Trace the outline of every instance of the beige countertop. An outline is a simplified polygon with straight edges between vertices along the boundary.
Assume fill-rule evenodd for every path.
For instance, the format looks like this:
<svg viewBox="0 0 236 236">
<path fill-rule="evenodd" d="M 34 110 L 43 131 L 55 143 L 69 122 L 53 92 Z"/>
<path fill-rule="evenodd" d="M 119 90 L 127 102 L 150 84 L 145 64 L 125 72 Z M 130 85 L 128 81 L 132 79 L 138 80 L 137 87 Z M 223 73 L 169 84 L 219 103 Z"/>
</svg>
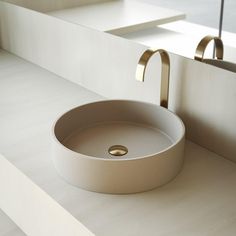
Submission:
<svg viewBox="0 0 236 236">
<path fill-rule="evenodd" d="M 185 18 L 185 14 L 181 12 L 156 6 L 151 4 L 147 4 L 140 1 L 134 0 L 117 0 L 109 1 L 101 2 L 94 4 L 89 4 L 77 7 L 69 8 L 53 11 L 47 12 L 47 14 L 57 17 L 61 19 L 88 27 L 96 30 L 118 34 L 130 32 L 138 30 L 152 27 L 170 22 L 176 21 Z"/>
<path fill-rule="evenodd" d="M 207 35 L 218 35 L 218 30 L 216 29 L 188 22 L 183 20 L 179 20 L 174 22 L 147 29 L 140 30 L 136 32 L 130 32 L 122 35 L 122 37 L 147 46 L 154 48 L 164 48 L 170 52 L 189 58 L 194 58 L 196 48 L 201 39 Z M 235 56 L 236 34 L 224 31 L 223 30 L 222 38 L 224 45 L 224 59 L 228 61 L 234 61 L 236 60 Z M 206 59 L 207 57 L 211 58 L 213 49 L 213 48 L 209 45 L 204 55 Z"/>
<path fill-rule="evenodd" d="M 9 162 L 49 196 L 97 236 L 136 235 L 171 235 L 200 235 L 221 235 L 236 235 L 236 207 L 235 203 L 236 193 L 235 183 L 236 179 L 236 165 L 220 156 L 189 141 L 186 142 L 185 164 L 181 173 L 170 183 L 160 188 L 145 193 L 126 195 L 109 195 L 90 192 L 71 186 L 58 176 L 54 168 L 50 157 L 51 129 L 53 121 L 63 112 L 75 106 L 105 98 L 55 75 L 4 51 L 0 51 L 0 151 Z"/>
</svg>

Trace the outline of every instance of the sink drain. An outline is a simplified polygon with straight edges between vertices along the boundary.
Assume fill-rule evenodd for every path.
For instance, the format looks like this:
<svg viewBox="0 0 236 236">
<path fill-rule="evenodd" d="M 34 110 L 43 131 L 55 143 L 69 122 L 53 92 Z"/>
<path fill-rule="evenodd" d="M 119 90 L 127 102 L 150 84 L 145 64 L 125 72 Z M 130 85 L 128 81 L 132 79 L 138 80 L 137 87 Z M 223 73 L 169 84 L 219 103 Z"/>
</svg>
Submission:
<svg viewBox="0 0 236 236">
<path fill-rule="evenodd" d="M 127 154 L 128 153 L 128 149 L 124 146 L 120 145 L 115 145 L 111 146 L 108 150 L 109 154 L 113 156 L 123 156 Z"/>
</svg>

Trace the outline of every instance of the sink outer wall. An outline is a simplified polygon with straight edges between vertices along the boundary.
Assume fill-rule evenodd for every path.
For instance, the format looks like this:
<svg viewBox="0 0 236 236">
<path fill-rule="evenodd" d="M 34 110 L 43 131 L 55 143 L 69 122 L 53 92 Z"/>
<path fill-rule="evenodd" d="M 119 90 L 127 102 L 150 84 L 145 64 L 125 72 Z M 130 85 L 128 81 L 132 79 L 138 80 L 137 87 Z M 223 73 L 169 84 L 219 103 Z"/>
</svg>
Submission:
<svg viewBox="0 0 236 236">
<path fill-rule="evenodd" d="M 117 194 L 124 194 L 141 192 L 150 190 L 167 183 L 173 179 L 179 172 L 183 164 L 185 138 L 184 135 L 171 147 L 159 153 L 144 157 L 126 160 L 121 159 L 117 160 L 97 158 L 84 155 L 70 150 L 60 143 L 56 138 L 54 133 L 53 134 L 52 155 L 53 159 L 54 165 L 58 172 L 65 180 L 71 184 L 90 191 Z M 161 107 L 147 103 L 143 103 L 131 101 L 114 100 L 109 102 L 127 102 L 139 104 L 145 104 L 145 106 L 155 106 L 160 109 L 165 109 Z M 171 115 L 175 115 L 168 111 Z M 53 130 L 55 133 L 55 125 Z M 79 107 L 72 110 L 79 109 Z M 184 125 L 183 127 L 183 133 L 184 131 Z"/>
</svg>

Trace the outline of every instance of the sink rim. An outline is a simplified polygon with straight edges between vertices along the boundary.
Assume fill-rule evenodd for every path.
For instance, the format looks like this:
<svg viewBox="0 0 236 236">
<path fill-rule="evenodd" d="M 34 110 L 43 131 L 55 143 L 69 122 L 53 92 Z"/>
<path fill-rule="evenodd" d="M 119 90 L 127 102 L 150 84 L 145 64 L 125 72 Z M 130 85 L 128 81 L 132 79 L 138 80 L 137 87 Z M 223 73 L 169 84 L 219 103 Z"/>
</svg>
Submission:
<svg viewBox="0 0 236 236">
<path fill-rule="evenodd" d="M 178 116 L 173 112 L 159 105 L 153 103 L 136 100 L 122 99 L 104 99 L 106 100 L 101 100 L 87 103 L 77 106 L 63 113 L 57 117 L 53 124 L 52 129 L 53 138 L 56 143 L 66 150 L 78 155 L 79 154 L 81 159 L 82 158 L 89 159 L 97 161 L 101 161 L 114 162 L 114 161 L 123 162 L 131 161 L 140 160 L 156 156 L 162 153 L 166 152 L 171 149 L 179 143 L 180 143 L 185 136 L 186 129 L 184 124 L 180 117 Z M 63 143 L 59 141 L 56 135 L 55 130 L 57 123 L 62 117 L 68 113 L 73 111 L 79 108 L 87 106 L 91 104 L 106 103 L 108 102 L 132 102 L 137 104 L 140 103 L 145 105 L 152 106 L 161 110 L 168 113 L 176 119 L 177 119 L 181 126 L 181 132 L 180 137 L 169 146 L 161 151 L 157 152 L 147 155 L 134 157 L 126 159 L 124 158 L 119 159 L 115 158 L 110 158 L 110 159 L 102 157 L 96 157 L 87 155 L 73 150 L 64 145 Z M 159 131 L 163 132 L 160 128 Z M 138 124 L 142 124 L 140 123 L 135 123 Z"/>
</svg>

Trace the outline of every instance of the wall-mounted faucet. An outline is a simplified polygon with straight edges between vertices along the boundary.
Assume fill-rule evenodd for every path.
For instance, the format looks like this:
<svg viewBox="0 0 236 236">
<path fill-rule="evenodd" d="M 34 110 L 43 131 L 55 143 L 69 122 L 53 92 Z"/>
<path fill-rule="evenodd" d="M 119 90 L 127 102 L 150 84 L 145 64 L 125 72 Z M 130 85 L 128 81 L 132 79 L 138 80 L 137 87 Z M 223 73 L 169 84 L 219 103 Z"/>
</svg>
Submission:
<svg viewBox="0 0 236 236">
<path fill-rule="evenodd" d="M 203 38 L 202 38 L 197 47 L 196 50 L 194 59 L 200 61 L 204 61 L 204 54 L 207 47 L 210 42 L 211 41 L 213 40 L 215 44 L 215 53 L 217 60 L 222 60 L 223 58 L 224 48 L 222 40 L 218 37 L 208 35 Z"/>
<path fill-rule="evenodd" d="M 156 53 L 159 53 L 161 58 L 162 67 L 161 72 L 161 81 L 160 100 L 160 105 L 163 107 L 168 108 L 169 88 L 169 83 L 170 65 L 170 61 L 168 53 L 165 50 L 161 49 L 147 49 L 142 55 L 139 60 L 136 71 L 136 79 L 139 81 L 144 82 L 144 80 L 146 69 L 148 62 L 152 56 Z"/>
</svg>

